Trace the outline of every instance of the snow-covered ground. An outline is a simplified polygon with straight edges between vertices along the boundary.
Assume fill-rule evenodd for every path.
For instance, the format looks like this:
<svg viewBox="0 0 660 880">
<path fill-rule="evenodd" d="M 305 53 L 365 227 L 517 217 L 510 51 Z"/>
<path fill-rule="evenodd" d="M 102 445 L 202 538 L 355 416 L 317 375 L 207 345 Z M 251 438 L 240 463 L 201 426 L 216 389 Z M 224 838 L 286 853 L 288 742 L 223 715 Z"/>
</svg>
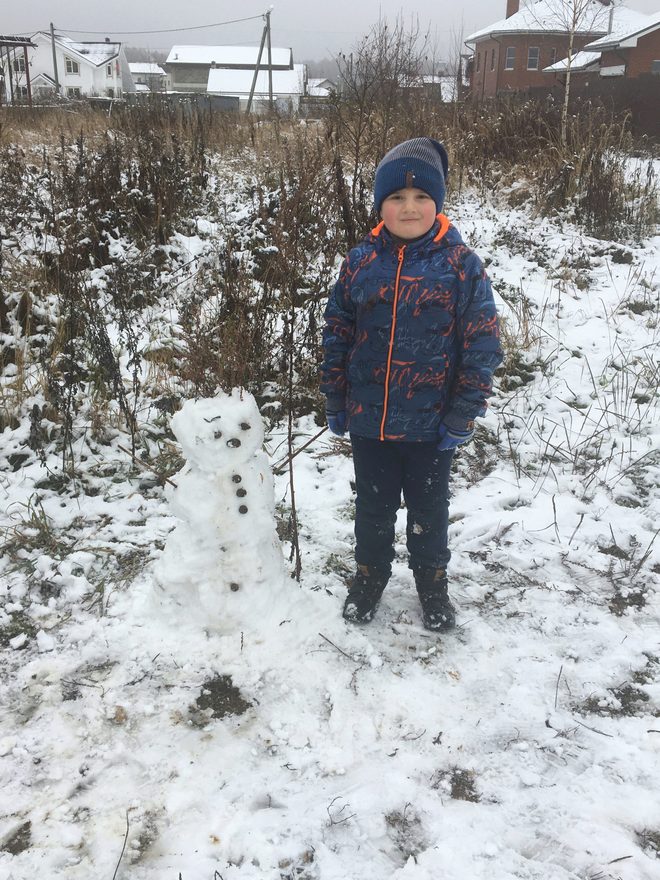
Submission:
<svg viewBox="0 0 660 880">
<path fill-rule="evenodd" d="M 54 454 L 43 467 L 34 457 L 3 470 L 1 482 L 5 555 L 0 563 L 0 632 L 3 642 L 0 725 L 0 875 L 8 880 L 61 877 L 71 880 L 252 880 L 468 880 L 653 880 L 660 875 L 660 552 L 658 384 L 660 237 L 636 248 L 582 236 L 574 228 L 481 202 L 468 193 L 450 211 L 465 237 L 487 261 L 506 324 L 505 338 L 512 355 L 474 445 L 457 456 L 453 483 L 451 584 L 460 619 L 455 633 L 441 637 L 425 632 L 405 559 L 405 511 L 401 510 L 394 575 L 373 624 L 357 628 L 342 621 L 340 611 L 352 562 L 352 473 L 348 443 L 325 435 L 295 459 L 296 498 L 301 528 L 302 579 L 274 583 L 270 611 L 245 613 L 232 629 L 200 618 L 193 589 L 189 608 L 157 582 L 153 572 L 174 523 L 167 494 L 148 476 L 128 479 L 130 459 L 116 446 L 84 446 L 87 494 L 58 495 Z M 26 448 L 28 422 L 0 436 L 4 460 Z M 201 221 L 189 248 L 202 254 L 215 227 Z M 275 498 L 284 512 L 290 500 L 287 475 L 275 477 Z M 266 440 L 273 462 L 283 456 L 281 426 Z M 296 424 L 299 445 L 319 430 L 309 416 Z M 246 518 L 255 548 L 263 538 L 258 525 Z"/>
</svg>

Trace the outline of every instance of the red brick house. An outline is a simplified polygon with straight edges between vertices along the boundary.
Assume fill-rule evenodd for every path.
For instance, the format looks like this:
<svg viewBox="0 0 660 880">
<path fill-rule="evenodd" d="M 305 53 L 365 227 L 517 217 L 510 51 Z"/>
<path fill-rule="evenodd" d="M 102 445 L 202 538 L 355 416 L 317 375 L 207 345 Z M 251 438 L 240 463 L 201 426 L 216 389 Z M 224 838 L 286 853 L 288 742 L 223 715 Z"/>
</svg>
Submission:
<svg viewBox="0 0 660 880">
<path fill-rule="evenodd" d="M 660 12 L 646 17 L 647 21 L 624 30 L 617 30 L 585 46 L 586 51 L 600 53 L 599 71 L 601 76 L 623 76 L 627 78 L 636 78 L 644 74 L 660 74 Z"/>
<path fill-rule="evenodd" d="M 464 42 L 473 49 L 470 68 L 471 95 L 479 99 L 503 93 L 540 88 L 551 88 L 555 83 L 555 76 L 543 71 L 568 55 L 569 35 L 558 9 L 557 0 L 536 0 L 520 9 L 520 0 L 507 0 L 505 18 L 470 35 Z M 585 45 L 605 36 L 614 29 L 619 33 L 648 25 L 649 17 L 623 7 L 612 7 L 609 0 L 592 0 L 591 7 L 583 17 L 581 28 L 574 34 L 573 51 L 580 51 Z"/>
</svg>

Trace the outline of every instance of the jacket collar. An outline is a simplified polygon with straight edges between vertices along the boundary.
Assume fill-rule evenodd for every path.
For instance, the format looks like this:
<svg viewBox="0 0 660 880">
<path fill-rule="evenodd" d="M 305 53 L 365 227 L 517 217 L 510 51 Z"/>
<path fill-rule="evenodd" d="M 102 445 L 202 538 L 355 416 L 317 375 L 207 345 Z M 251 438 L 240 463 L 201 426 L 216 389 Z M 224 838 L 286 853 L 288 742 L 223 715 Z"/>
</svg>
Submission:
<svg viewBox="0 0 660 880">
<path fill-rule="evenodd" d="M 446 246 L 443 240 L 450 228 L 450 220 L 446 215 L 439 213 L 430 230 L 423 236 L 405 244 L 408 251 L 416 253 L 429 249 L 435 245 Z M 375 243 L 382 249 L 397 250 L 403 243 L 396 242 L 382 220 L 370 233 Z"/>
</svg>

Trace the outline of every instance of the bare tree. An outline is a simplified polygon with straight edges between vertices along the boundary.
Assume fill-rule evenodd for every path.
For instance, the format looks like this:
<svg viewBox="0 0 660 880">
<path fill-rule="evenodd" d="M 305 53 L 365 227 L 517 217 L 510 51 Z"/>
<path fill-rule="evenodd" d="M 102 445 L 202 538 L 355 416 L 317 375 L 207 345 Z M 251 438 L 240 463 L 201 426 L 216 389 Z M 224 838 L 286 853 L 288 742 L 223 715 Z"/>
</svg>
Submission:
<svg viewBox="0 0 660 880">
<path fill-rule="evenodd" d="M 361 172 L 365 163 L 382 156 L 389 142 L 397 112 L 401 107 L 403 90 L 419 81 L 427 65 L 430 46 L 429 34 L 420 32 L 418 23 L 414 22 L 407 28 L 399 16 L 392 26 L 385 20 L 380 20 L 349 54 L 340 54 L 337 59 L 339 77 L 337 91 L 333 100 L 333 114 L 331 121 L 336 149 L 336 171 L 343 180 L 342 163 L 345 156 L 349 166 L 351 214 L 357 219 L 357 227 L 364 227 L 368 220 L 368 212 L 364 205 L 365 187 Z"/>
<path fill-rule="evenodd" d="M 575 50 L 576 36 L 581 33 L 605 33 L 609 30 L 611 9 L 616 5 L 613 0 L 540 0 L 534 0 L 527 7 L 532 16 L 542 29 L 564 31 L 568 39 L 563 102 L 561 117 L 561 143 L 564 147 L 567 143 L 568 111 L 570 98 L 572 66 Z"/>
</svg>

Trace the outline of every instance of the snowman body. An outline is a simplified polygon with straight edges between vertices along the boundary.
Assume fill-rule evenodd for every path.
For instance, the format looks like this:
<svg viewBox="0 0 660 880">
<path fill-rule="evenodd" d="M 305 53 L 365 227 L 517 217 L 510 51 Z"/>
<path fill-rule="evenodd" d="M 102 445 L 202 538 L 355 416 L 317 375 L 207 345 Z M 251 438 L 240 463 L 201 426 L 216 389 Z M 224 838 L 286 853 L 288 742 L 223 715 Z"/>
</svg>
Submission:
<svg viewBox="0 0 660 880">
<path fill-rule="evenodd" d="M 171 508 L 179 523 L 170 534 L 156 570 L 157 581 L 187 613 L 201 617 L 207 626 L 218 628 L 246 625 L 253 617 L 273 611 L 282 591 L 285 579 L 284 563 L 276 531 L 273 481 L 267 458 L 262 449 L 264 434 L 262 420 L 254 398 L 245 391 L 234 389 L 231 394 L 221 393 L 213 399 L 188 400 L 172 420 L 172 426 L 188 465 L 177 477 L 177 487 L 170 496 Z"/>
</svg>

